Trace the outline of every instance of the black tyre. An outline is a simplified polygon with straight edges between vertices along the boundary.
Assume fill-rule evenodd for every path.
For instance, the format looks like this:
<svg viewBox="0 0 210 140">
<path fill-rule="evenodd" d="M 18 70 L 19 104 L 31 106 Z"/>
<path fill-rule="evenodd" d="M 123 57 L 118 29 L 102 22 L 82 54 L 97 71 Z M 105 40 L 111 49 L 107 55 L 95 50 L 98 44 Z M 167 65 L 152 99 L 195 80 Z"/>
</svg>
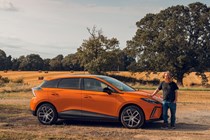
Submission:
<svg viewBox="0 0 210 140">
<path fill-rule="evenodd" d="M 120 117 L 121 123 L 122 123 L 124 127 L 131 129 L 135 129 L 143 126 L 145 122 L 144 114 L 142 110 L 138 107 L 133 105 L 129 106 L 128 106 L 123 109 L 120 115 Z"/>
<path fill-rule="evenodd" d="M 37 115 L 39 122 L 46 125 L 50 125 L 56 123 L 58 117 L 56 109 L 50 104 L 45 103 L 47 104 L 43 104 L 38 108 L 37 113 Z"/>
</svg>

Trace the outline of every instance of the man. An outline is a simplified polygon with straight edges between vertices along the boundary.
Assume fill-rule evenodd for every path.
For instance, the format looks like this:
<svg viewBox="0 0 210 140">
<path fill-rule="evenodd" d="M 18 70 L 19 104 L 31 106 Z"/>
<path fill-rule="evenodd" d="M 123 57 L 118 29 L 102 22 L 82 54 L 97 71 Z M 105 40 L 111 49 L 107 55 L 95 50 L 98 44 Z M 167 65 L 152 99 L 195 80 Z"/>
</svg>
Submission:
<svg viewBox="0 0 210 140">
<path fill-rule="evenodd" d="M 163 90 L 163 116 L 164 124 L 162 128 L 167 129 L 168 129 L 168 109 L 170 109 L 171 117 L 171 123 L 170 125 L 172 129 L 175 129 L 175 125 L 176 115 L 175 117 L 176 111 L 176 104 L 178 96 L 178 94 L 177 90 L 179 89 L 176 83 L 172 81 L 172 76 L 170 72 L 165 72 L 163 76 L 164 80 L 159 86 L 153 93 L 151 96 L 153 96 L 159 92 L 161 90 Z"/>
</svg>

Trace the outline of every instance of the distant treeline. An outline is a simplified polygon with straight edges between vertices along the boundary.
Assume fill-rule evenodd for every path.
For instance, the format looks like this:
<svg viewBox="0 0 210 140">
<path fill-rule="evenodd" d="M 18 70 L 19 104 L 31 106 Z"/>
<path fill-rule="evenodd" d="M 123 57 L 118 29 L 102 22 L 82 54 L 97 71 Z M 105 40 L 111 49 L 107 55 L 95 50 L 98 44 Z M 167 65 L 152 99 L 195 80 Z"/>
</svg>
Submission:
<svg viewBox="0 0 210 140">
<path fill-rule="evenodd" d="M 74 54 L 70 54 L 64 57 L 63 55 L 59 55 L 51 59 L 44 59 L 39 56 L 41 55 L 35 54 L 30 54 L 26 56 L 21 56 L 18 58 L 13 58 L 9 55 L 8 57 L 6 54 L 3 50 L 0 49 L 0 70 L 4 70 L 25 71 L 36 71 L 40 70 L 47 71 L 80 71 L 87 70 L 81 64 L 81 59 L 77 56 L 80 55 L 76 53 Z M 113 71 L 117 70 L 122 71 L 128 70 L 127 68 L 131 63 L 135 61 L 135 60 L 131 58 L 127 59 L 129 58 L 125 55 L 123 56 L 122 50 L 117 50 L 122 52 L 121 53 L 119 57 L 120 57 L 121 61 L 116 64 L 115 64 L 113 60 L 110 60 L 112 64 L 113 65 L 106 65 L 102 66 L 105 67 L 107 71 Z M 117 57 L 116 54 L 115 57 Z M 104 58 L 105 59 L 108 57 Z"/>
</svg>

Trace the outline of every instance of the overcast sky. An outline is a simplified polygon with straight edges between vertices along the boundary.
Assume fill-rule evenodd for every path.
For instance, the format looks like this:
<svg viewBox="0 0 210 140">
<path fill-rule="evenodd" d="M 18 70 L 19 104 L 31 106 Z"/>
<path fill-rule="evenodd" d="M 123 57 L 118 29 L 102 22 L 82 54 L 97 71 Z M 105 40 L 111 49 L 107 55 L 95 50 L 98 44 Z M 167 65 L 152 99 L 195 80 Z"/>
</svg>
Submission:
<svg viewBox="0 0 210 140">
<path fill-rule="evenodd" d="M 11 55 L 13 58 L 17 58 L 22 55 L 34 54 L 38 54 L 43 58 L 52 58 L 60 54 L 66 55 L 71 53 L 75 53 L 77 49 L 82 43 L 84 39 L 88 39 L 89 35 L 86 28 L 89 27 L 91 28 L 95 25 L 99 29 L 103 29 L 103 34 L 109 38 L 116 37 L 120 42 L 120 47 L 122 48 L 126 47 L 126 41 L 131 39 L 134 36 L 137 29 L 135 23 L 145 16 L 148 13 L 157 13 L 166 8 L 177 5 L 188 5 L 188 4 L 197 1 L 191 0 L 0 0 L 0 49 L 5 51 L 7 55 Z M 199 1 L 210 6 L 210 0 L 201 0 Z"/>
</svg>

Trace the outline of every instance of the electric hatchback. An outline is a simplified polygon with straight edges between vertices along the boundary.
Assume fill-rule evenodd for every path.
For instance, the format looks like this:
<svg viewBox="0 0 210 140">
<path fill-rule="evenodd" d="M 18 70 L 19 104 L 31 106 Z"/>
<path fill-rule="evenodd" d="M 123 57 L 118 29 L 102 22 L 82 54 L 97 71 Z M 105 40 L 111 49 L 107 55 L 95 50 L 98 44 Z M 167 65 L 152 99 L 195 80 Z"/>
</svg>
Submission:
<svg viewBox="0 0 210 140">
<path fill-rule="evenodd" d="M 120 121 L 124 127 L 129 128 L 138 128 L 143 126 L 146 121 L 151 121 L 160 120 L 162 115 L 162 98 L 155 96 L 151 98 L 150 94 L 143 91 L 138 91 L 120 81 L 113 78 L 107 76 L 97 75 L 70 75 L 68 76 L 63 76 L 51 78 L 46 79 L 40 86 L 32 88 L 32 92 L 34 96 L 30 102 L 30 108 L 34 116 L 37 116 L 38 120 L 43 124 L 47 125 L 54 124 L 59 119 L 82 119 Z"/>
</svg>

